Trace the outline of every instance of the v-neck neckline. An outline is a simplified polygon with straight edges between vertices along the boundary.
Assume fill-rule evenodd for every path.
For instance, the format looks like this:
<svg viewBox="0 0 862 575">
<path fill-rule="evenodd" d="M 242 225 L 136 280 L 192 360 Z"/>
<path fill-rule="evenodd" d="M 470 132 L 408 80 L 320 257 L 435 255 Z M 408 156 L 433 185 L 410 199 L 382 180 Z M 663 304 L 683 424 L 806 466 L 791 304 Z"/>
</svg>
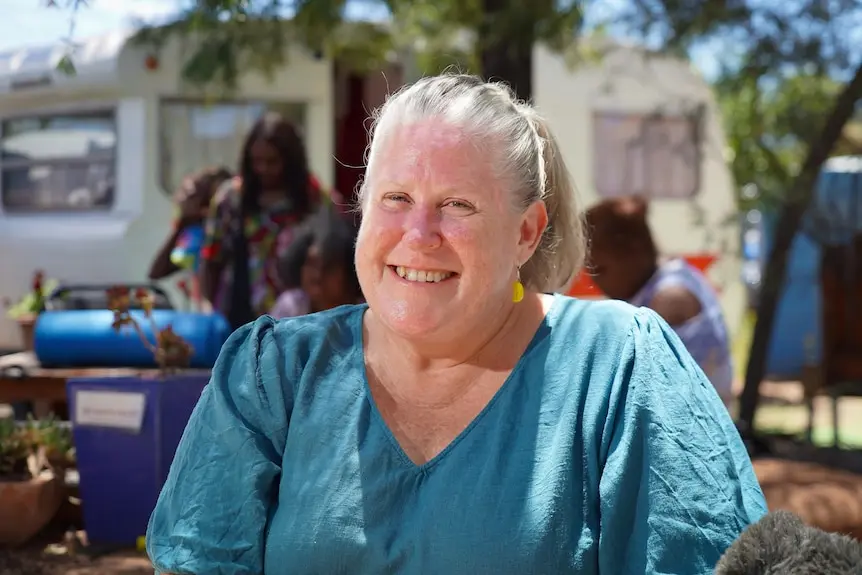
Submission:
<svg viewBox="0 0 862 575">
<path fill-rule="evenodd" d="M 424 463 L 418 464 L 407 454 L 380 411 L 371 389 L 365 357 L 365 340 L 363 327 L 365 314 L 368 310 L 368 304 L 363 305 L 355 316 L 353 328 L 355 339 L 358 343 L 355 360 L 360 362 L 363 388 L 372 413 L 372 421 L 380 427 L 397 456 L 407 468 L 417 473 L 425 473 L 438 464 L 466 438 L 494 408 L 500 398 L 512 388 L 519 373 L 537 345 L 547 337 L 553 325 L 553 318 L 561 298 L 558 294 L 552 294 L 553 299 L 550 306 L 535 331 L 528 345 L 500 387 L 486 404 L 461 432 L 456 435 L 441 451 Z"/>
</svg>

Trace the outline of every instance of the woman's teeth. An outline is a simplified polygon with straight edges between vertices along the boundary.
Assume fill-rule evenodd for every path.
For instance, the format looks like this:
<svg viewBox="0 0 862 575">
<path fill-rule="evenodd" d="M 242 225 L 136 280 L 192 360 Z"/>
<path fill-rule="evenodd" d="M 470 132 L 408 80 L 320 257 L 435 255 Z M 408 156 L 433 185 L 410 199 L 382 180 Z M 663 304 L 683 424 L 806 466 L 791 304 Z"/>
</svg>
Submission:
<svg viewBox="0 0 862 575">
<path fill-rule="evenodd" d="M 394 269 L 401 278 L 414 282 L 425 282 L 436 283 L 444 280 L 452 276 L 453 272 L 416 270 L 402 266 L 396 266 Z"/>
</svg>

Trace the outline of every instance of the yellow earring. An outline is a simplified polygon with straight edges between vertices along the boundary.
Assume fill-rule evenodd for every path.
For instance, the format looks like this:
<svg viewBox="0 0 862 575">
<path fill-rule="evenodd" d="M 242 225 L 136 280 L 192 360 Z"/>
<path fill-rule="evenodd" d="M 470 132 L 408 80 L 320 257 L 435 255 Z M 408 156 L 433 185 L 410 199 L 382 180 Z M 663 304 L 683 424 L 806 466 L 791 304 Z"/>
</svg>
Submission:
<svg viewBox="0 0 862 575">
<path fill-rule="evenodd" d="M 521 281 L 520 276 L 520 266 L 517 269 L 517 278 L 513 285 L 513 291 L 512 300 L 515 304 L 521 302 L 524 298 L 525 293 L 524 286 Z"/>
</svg>

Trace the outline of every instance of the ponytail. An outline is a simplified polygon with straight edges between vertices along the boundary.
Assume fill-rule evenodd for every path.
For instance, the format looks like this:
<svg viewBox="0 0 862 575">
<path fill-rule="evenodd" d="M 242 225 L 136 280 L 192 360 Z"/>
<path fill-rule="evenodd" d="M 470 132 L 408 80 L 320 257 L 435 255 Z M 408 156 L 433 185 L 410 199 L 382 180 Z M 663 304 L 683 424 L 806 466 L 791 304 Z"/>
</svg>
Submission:
<svg viewBox="0 0 862 575">
<path fill-rule="evenodd" d="M 541 199 L 545 203 L 548 215 L 548 224 L 536 252 L 521 268 L 521 277 L 527 287 L 540 292 L 558 292 L 566 290 L 582 268 L 585 256 L 585 239 L 583 219 L 579 211 L 578 194 L 556 139 L 551 132 L 545 119 L 525 105 L 522 109 L 536 133 L 539 150 L 537 156 L 543 164 L 539 171 L 545 181 L 539 182 Z"/>
</svg>

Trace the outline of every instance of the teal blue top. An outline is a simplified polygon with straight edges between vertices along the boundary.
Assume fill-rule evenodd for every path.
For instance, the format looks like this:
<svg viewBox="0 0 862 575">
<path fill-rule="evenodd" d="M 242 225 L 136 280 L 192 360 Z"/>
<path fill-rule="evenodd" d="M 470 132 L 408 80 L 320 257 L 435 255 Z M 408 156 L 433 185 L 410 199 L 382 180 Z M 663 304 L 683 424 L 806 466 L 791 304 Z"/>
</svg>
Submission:
<svg viewBox="0 0 862 575">
<path fill-rule="evenodd" d="M 556 295 L 552 308 L 506 383 L 478 416 L 442 453 L 423 465 L 414 465 L 400 448 L 376 408 L 366 380 L 362 341 L 363 304 L 280 321 L 265 316 L 235 332 L 226 344 L 185 433 L 147 530 L 147 549 L 158 571 L 182 574 L 367 575 L 630 574 L 709 574 L 722 553 L 745 527 L 766 513 L 765 502 L 742 442 L 719 397 L 672 330 L 654 312 L 619 302 L 587 302 Z"/>
</svg>

